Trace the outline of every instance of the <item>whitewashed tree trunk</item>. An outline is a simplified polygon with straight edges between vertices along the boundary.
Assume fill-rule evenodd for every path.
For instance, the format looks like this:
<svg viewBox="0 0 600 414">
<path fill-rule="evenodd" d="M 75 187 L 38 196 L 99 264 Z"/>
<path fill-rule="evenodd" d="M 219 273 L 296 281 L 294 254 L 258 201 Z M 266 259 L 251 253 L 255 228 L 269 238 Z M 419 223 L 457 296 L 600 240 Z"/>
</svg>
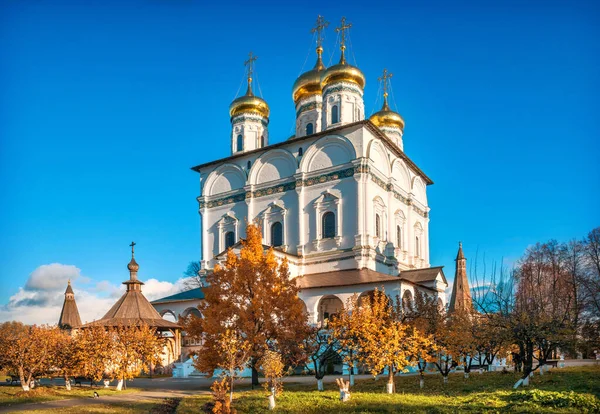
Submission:
<svg viewBox="0 0 600 414">
<path fill-rule="evenodd" d="M 534 373 L 532 370 L 529 375 L 529 378 L 533 378 L 534 374 Z"/>
<path fill-rule="evenodd" d="M 540 376 L 543 376 L 544 374 L 544 368 L 545 366 L 543 365 L 541 366 L 540 367 L 539 372 Z"/>
<path fill-rule="evenodd" d="M 323 383 L 323 379 L 318 379 L 317 381 L 318 391 L 323 391 L 324 389 Z"/>
<path fill-rule="evenodd" d="M 123 387 L 123 381 L 124 383 L 123 379 L 119 379 L 117 385 L 116 389 L 117 391 L 121 391 Z"/>
<path fill-rule="evenodd" d="M 354 374 L 352 372 L 350 375 L 350 386 L 354 386 L 355 384 Z"/>
<path fill-rule="evenodd" d="M 393 394 L 393 385 L 395 384 L 389 383 L 386 384 L 386 389 L 388 394 Z"/>
<path fill-rule="evenodd" d="M 469 378 L 469 372 L 464 372 L 464 378 L 467 379 Z"/>
<path fill-rule="evenodd" d="M 514 384 L 513 389 L 517 389 L 518 387 L 522 385 L 523 381 L 523 379 L 520 379 Z"/>
<path fill-rule="evenodd" d="M 422 377 L 420 380 L 420 387 L 421 389 L 424 388 L 424 380 Z"/>
<path fill-rule="evenodd" d="M 276 405 L 275 402 L 275 398 L 274 391 L 272 391 L 272 394 L 268 396 L 269 404 L 269 410 L 274 410 Z"/>
<path fill-rule="evenodd" d="M 23 392 L 24 391 L 30 391 L 30 389 L 28 385 L 22 385 Z"/>
<path fill-rule="evenodd" d="M 530 378 L 529 376 L 524 379 L 523 380 L 522 385 L 525 386 L 529 386 Z"/>
<path fill-rule="evenodd" d="M 448 376 L 443 376 L 443 380 L 444 384 L 447 384 L 448 382 Z"/>
<path fill-rule="evenodd" d="M 105 381 L 104 379 L 104 388 L 109 388 L 110 382 L 107 378 Z"/>
<path fill-rule="evenodd" d="M 30 389 L 34 389 L 35 387 L 35 381 L 33 378 L 29 383 L 29 385 Z"/>
<path fill-rule="evenodd" d="M 65 377 L 65 386 L 68 391 L 71 391 L 71 383 L 69 378 L 67 377 Z"/>
</svg>

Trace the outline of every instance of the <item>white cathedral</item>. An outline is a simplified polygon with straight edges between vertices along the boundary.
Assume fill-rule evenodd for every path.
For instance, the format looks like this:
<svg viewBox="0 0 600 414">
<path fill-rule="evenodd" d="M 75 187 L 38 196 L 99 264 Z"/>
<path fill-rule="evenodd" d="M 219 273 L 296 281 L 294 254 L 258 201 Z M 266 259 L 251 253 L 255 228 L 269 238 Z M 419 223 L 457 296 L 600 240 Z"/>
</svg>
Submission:
<svg viewBox="0 0 600 414">
<path fill-rule="evenodd" d="M 338 64 L 326 68 L 322 61 L 321 32 L 326 25 L 320 17 L 317 22 L 317 59 L 314 68 L 302 74 L 295 82 L 291 91 L 296 111 L 295 135 L 287 140 L 271 144 L 268 128 L 270 111 L 267 102 L 254 94 L 252 80 L 254 56 L 247 60 L 248 85 L 246 94 L 234 100 L 229 109 L 231 124 L 231 156 L 192 167 L 200 176 L 201 194 L 198 198 L 201 221 L 202 255 L 201 272 L 208 272 L 223 258 L 228 248 L 239 249 L 247 221 L 260 222 L 265 248 L 273 247 L 277 256 L 288 260 L 291 275 L 301 288 L 299 295 L 313 324 L 321 322 L 340 309 L 349 297 L 383 287 L 388 294 L 412 301 L 417 290 L 437 297 L 439 304 L 445 306 L 447 282 L 441 267 L 431 267 L 429 255 L 429 208 L 427 200 L 427 186 L 434 183 L 404 152 L 404 119 L 388 106 L 388 72 L 379 78 L 383 86 L 383 107 L 369 118 L 365 118 L 363 95 L 366 79 L 360 69 L 349 64 L 345 57 L 346 20 L 339 26 L 341 55 Z M 183 316 L 192 311 L 201 295 L 195 298 L 185 293 L 152 302 L 159 312 Z"/>
</svg>

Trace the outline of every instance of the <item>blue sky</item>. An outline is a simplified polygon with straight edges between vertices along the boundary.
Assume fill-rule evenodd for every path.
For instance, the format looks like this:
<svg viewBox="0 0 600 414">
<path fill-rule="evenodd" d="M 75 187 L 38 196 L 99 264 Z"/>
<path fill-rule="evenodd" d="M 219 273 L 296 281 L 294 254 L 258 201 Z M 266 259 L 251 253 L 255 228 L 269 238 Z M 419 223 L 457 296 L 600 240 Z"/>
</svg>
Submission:
<svg viewBox="0 0 600 414">
<path fill-rule="evenodd" d="M 477 250 L 491 260 L 516 260 L 528 245 L 551 238 L 562 240 L 581 237 L 600 223 L 599 103 L 600 89 L 600 7 L 593 1 L 390 2 L 384 6 L 360 2 L 319 3 L 166 1 L 18 1 L 0 3 L 0 260 L 2 264 L 0 307 L 32 280 L 31 274 L 41 266 L 56 263 L 77 267 L 80 285 L 101 296 L 112 294 L 98 284 L 114 285 L 127 278 L 128 244 L 135 239 L 141 278 L 176 284 L 188 262 L 199 258 L 198 176 L 188 168 L 230 154 L 228 106 L 243 80 L 243 62 L 251 49 L 259 58 L 255 69 L 262 93 L 271 107 L 270 142 L 284 141 L 293 133 L 294 113 L 290 90 L 296 77 L 315 63 L 310 29 L 319 13 L 331 22 L 325 42 L 325 62 L 338 59 L 333 28 L 344 15 L 351 23 L 351 57 L 367 76 L 365 99 L 368 115 L 379 108 L 377 78 L 384 66 L 392 72 L 393 104 L 406 120 L 405 151 L 436 183 L 429 187 L 431 264 L 446 266 L 446 274 L 452 279 L 457 242 L 462 239 L 467 257 L 472 258 Z M 62 287 L 65 280 L 49 272 Z"/>
</svg>

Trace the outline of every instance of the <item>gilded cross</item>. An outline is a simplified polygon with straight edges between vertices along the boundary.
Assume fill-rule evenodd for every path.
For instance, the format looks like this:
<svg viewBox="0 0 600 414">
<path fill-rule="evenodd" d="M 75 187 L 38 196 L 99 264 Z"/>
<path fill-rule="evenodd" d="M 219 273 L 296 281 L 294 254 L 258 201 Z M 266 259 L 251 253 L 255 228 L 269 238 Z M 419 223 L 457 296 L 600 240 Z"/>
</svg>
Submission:
<svg viewBox="0 0 600 414">
<path fill-rule="evenodd" d="M 253 73 L 253 67 L 254 63 L 257 59 L 257 56 L 253 55 L 253 54 L 251 51 L 249 54 L 249 58 L 243 64 L 249 68 L 247 68 L 248 78 L 251 78 Z"/>
<path fill-rule="evenodd" d="M 341 32 L 340 44 L 342 48 L 345 48 L 346 30 L 347 30 L 352 27 L 351 23 L 346 24 L 346 18 L 342 16 L 341 22 L 341 26 L 336 28 L 336 32 Z"/>
<path fill-rule="evenodd" d="M 384 97 L 388 97 L 388 89 L 389 81 L 393 75 L 392 73 L 388 73 L 387 69 L 384 69 L 383 72 L 382 76 L 381 76 L 377 79 L 382 83 L 383 89 L 383 93 Z"/>
<path fill-rule="evenodd" d="M 136 243 L 132 241 L 130 245 L 129 246 L 131 247 L 132 253 L 132 257 L 134 253 L 134 247 L 136 244 Z"/>
<path fill-rule="evenodd" d="M 322 46 L 323 36 L 322 32 L 329 24 L 329 22 L 325 21 L 324 17 L 320 15 L 318 15 L 318 16 L 315 27 L 311 29 L 311 33 L 317 33 L 317 47 L 321 47 Z"/>
</svg>

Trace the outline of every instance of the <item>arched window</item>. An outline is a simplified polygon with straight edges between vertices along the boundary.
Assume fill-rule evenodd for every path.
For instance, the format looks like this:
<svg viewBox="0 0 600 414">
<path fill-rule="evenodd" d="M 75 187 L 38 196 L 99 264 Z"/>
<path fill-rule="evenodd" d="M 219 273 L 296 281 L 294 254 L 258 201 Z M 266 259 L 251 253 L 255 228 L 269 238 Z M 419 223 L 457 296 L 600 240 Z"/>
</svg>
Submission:
<svg viewBox="0 0 600 414">
<path fill-rule="evenodd" d="M 260 142 L 261 148 L 265 146 L 265 137 L 263 136 L 261 136 L 261 138 Z"/>
<path fill-rule="evenodd" d="M 243 150 L 243 137 L 241 134 L 237 136 L 236 149 L 238 152 Z"/>
<path fill-rule="evenodd" d="M 303 155 L 303 149 L 301 146 L 298 151 L 298 155 L 301 156 Z"/>
<path fill-rule="evenodd" d="M 277 247 L 282 245 L 283 243 L 283 230 L 281 222 L 276 222 L 272 224 L 271 229 L 271 244 L 273 247 Z"/>
<path fill-rule="evenodd" d="M 381 238 L 381 224 L 380 215 L 378 214 L 376 214 L 375 219 L 375 233 L 377 238 Z"/>
<path fill-rule="evenodd" d="M 230 231 L 225 234 L 225 247 L 226 249 L 234 245 L 235 243 L 235 235 L 233 231 Z"/>
<path fill-rule="evenodd" d="M 329 211 L 324 214 L 322 218 L 322 238 L 332 238 L 336 237 L 335 214 Z"/>
<path fill-rule="evenodd" d="M 416 236 L 415 239 L 415 256 L 419 257 L 421 256 L 420 247 L 420 241 L 418 236 Z"/>
<path fill-rule="evenodd" d="M 306 134 L 304 135 L 312 135 L 314 132 L 314 128 L 312 123 L 308 123 L 306 126 Z"/>
<path fill-rule="evenodd" d="M 402 237 L 401 226 L 399 225 L 397 225 L 396 230 L 396 246 L 397 248 L 401 248 L 402 246 Z"/>
<path fill-rule="evenodd" d="M 337 105 L 333 105 L 331 109 L 331 123 L 334 124 L 339 122 L 339 118 L 338 107 Z"/>
</svg>

